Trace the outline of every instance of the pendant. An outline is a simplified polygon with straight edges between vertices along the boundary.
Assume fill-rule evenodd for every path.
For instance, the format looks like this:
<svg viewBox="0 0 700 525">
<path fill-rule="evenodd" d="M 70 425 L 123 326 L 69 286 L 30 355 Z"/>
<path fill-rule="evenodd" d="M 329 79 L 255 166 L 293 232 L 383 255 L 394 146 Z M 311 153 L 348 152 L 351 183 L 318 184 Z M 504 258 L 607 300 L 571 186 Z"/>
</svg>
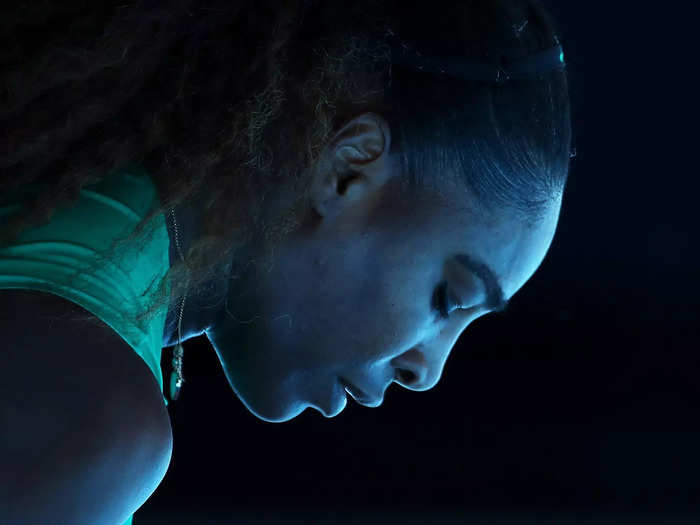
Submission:
<svg viewBox="0 0 700 525">
<path fill-rule="evenodd" d="M 169 384 L 171 401 L 174 401 L 178 399 L 184 379 L 182 376 L 182 359 L 183 353 L 182 345 L 178 344 L 175 348 L 172 363 L 173 370 L 171 371 Z"/>
<path fill-rule="evenodd" d="M 181 386 L 178 386 L 177 375 L 173 370 L 170 375 L 170 397 L 171 401 L 175 401 L 178 399 Z"/>
</svg>

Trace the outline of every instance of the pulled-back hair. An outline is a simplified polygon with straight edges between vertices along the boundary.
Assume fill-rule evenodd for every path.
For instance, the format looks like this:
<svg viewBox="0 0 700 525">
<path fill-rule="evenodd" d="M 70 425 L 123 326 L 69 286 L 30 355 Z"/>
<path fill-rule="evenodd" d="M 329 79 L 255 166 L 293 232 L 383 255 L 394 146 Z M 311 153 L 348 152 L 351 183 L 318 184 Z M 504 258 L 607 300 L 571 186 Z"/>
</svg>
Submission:
<svg viewBox="0 0 700 525">
<path fill-rule="evenodd" d="M 532 219 L 563 191 L 569 171 L 572 132 L 566 71 L 557 71 L 499 85 L 432 74 L 392 65 L 389 46 L 371 44 L 390 32 L 403 42 L 427 54 L 462 56 L 497 65 L 506 56 L 511 60 L 563 43 L 562 35 L 539 0 L 388 1 L 355 0 L 351 2 L 307 0 L 270 2 L 215 0 L 207 2 L 142 0 L 126 4 L 122 2 L 29 2 L 1 14 L 0 29 L 5 45 L 0 48 L 0 146 L 1 202 L 28 183 L 38 183 L 35 193 L 22 196 L 26 209 L 0 226 L 0 245 L 13 241 L 25 228 L 46 224 L 57 210 L 75 204 L 81 188 L 135 165 L 143 166 L 156 184 L 162 206 L 143 218 L 131 236 L 116 243 L 135 242 L 152 218 L 179 204 L 196 200 L 203 204 L 203 221 L 183 262 L 176 261 L 165 276 L 173 282 L 170 296 L 161 285 L 150 309 L 141 316 L 148 319 L 160 307 L 209 281 L 223 261 L 231 260 L 242 246 L 258 237 L 274 244 L 296 229 L 308 206 L 308 173 L 335 131 L 350 119 L 369 110 L 385 117 L 392 128 L 392 152 L 400 155 L 402 184 L 413 190 L 431 185 L 440 192 L 448 181 L 472 192 L 486 206 L 503 206 Z M 293 189 L 300 198 L 276 217 L 263 217 L 263 200 L 283 187 Z"/>
</svg>

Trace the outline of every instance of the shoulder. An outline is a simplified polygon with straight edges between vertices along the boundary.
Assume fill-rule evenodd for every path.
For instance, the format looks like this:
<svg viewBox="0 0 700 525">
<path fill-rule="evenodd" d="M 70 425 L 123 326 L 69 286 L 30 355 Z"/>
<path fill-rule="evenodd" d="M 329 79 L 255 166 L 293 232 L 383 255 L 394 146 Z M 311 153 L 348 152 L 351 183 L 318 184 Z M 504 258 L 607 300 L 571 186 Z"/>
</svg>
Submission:
<svg viewBox="0 0 700 525">
<path fill-rule="evenodd" d="M 117 419 L 123 418 L 126 432 L 140 432 L 136 425 L 146 426 L 149 433 L 165 447 L 172 447 L 172 434 L 169 417 L 159 387 L 149 367 L 114 330 L 81 306 L 55 294 L 31 290 L 0 289 L 0 329 L 3 333 L 2 358 L 11 360 L 14 377 L 5 379 L 18 382 L 11 386 L 19 390 L 24 386 L 40 392 L 57 403 L 89 404 L 97 413 Z"/>
<path fill-rule="evenodd" d="M 0 494 L 0 507 L 7 507 L 23 519 L 37 518 L 40 523 L 45 516 L 64 517 L 61 522 L 74 522 L 99 515 L 106 521 L 115 521 L 136 511 L 156 489 L 166 474 L 172 454 L 172 435 L 169 417 L 158 386 L 149 368 L 113 330 L 80 306 L 54 294 L 33 291 L 0 289 L 0 330 L 2 334 L 0 378 L 3 394 L 0 399 L 3 426 L 12 432 L 0 433 L 0 485 L 12 486 L 9 493 Z M 17 498 L 29 505 L 16 505 Z"/>
</svg>

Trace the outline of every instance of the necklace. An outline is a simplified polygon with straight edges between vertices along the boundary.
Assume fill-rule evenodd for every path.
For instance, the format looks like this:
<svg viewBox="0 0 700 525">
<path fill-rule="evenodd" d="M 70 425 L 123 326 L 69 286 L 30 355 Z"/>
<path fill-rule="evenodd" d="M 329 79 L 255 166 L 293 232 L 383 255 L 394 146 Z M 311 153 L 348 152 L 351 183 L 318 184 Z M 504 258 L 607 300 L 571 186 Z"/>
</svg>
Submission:
<svg viewBox="0 0 700 525">
<path fill-rule="evenodd" d="M 181 325 L 185 302 L 187 295 L 187 290 L 186 290 L 181 303 L 178 322 L 178 341 L 173 353 L 172 364 L 173 370 L 171 371 L 169 384 L 170 390 L 170 397 L 171 401 L 176 401 L 179 395 L 182 385 L 185 381 L 182 371 L 182 358 L 184 354 L 183 348 L 181 342 Z M 184 258 L 180 247 L 177 224 L 173 207 L 171 210 L 172 219 L 174 228 L 176 245 L 181 259 L 184 263 Z"/>
</svg>

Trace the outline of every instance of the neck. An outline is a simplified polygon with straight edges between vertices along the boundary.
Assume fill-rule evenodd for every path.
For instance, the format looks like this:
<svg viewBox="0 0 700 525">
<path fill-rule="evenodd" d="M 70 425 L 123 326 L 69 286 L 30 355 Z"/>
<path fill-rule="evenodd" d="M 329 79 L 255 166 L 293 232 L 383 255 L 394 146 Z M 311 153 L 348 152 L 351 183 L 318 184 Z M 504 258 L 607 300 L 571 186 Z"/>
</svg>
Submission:
<svg viewBox="0 0 700 525">
<path fill-rule="evenodd" d="M 179 336 L 181 342 L 200 335 L 211 326 L 217 317 L 217 313 L 223 310 L 226 291 L 226 286 L 218 278 L 204 285 L 199 293 L 188 292 L 184 304 L 181 325 L 181 335 L 178 334 L 178 322 L 182 305 L 182 299 L 169 305 L 164 328 L 162 346 L 167 347 L 177 345 Z M 201 215 L 200 210 L 196 204 L 184 203 L 179 205 L 174 209 L 177 226 L 177 237 L 174 227 L 172 213 L 165 214 L 168 233 L 170 239 L 169 260 L 171 266 L 177 262 L 181 261 L 180 250 L 184 256 L 189 248 L 199 228 L 201 221 Z M 177 245 L 179 241 L 180 251 Z"/>
</svg>

